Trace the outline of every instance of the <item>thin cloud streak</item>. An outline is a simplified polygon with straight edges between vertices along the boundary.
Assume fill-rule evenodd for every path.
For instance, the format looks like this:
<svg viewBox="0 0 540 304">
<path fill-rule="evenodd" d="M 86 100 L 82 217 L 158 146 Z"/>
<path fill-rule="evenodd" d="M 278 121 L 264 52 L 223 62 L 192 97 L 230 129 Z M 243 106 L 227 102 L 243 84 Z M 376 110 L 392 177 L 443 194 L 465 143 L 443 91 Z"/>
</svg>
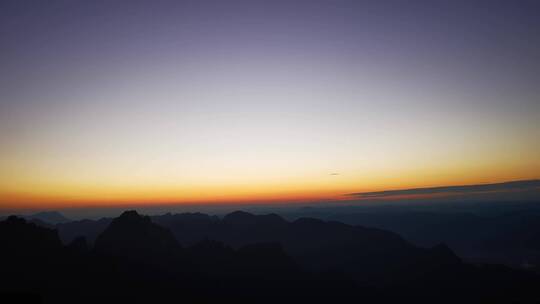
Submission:
<svg viewBox="0 0 540 304">
<path fill-rule="evenodd" d="M 499 183 L 470 185 L 454 186 L 447 186 L 423 188 L 417 188 L 398 190 L 393 190 L 369 192 L 350 193 L 346 195 L 360 198 L 382 198 L 407 195 L 423 195 L 446 194 L 472 194 L 484 192 L 515 191 L 522 191 L 540 189 L 540 180 L 523 180 L 521 181 L 515 181 Z"/>
</svg>

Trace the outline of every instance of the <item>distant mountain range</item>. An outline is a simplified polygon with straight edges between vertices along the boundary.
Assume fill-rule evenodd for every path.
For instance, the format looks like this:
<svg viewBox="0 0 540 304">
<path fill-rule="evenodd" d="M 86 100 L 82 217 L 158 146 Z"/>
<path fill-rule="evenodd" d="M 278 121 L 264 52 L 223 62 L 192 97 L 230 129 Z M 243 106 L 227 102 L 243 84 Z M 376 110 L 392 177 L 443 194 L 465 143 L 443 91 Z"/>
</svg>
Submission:
<svg viewBox="0 0 540 304">
<path fill-rule="evenodd" d="M 26 219 L 30 221 L 35 221 L 42 224 L 43 225 L 53 225 L 71 222 L 72 220 L 68 218 L 67 218 L 61 213 L 57 211 L 45 211 L 29 215 L 17 215 L 20 217 Z M 4 217 L 0 217 L 0 220 L 6 218 Z"/>
<path fill-rule="evenodd" d="M 345 229 L 342 223 L 354 226 L 362 226 L 353 229 L 365 229 L 369 227 L 395 232 L 416 246 L 425 247 L 434 247 L 442 242 L 468 261 L 484 263 L 500 263 L 518 267 L 539 269 L 540 261 L 540 209 L 517 209 L 496 215 L 478 215 L 471 212 L 447 212 L 419 211 L 404 209 L 369 209 L 337 208 L 332 209 L 316 208 L 303 208 L 295 212 L 284 213 L 292 221 L 290 222 L 275 214 L 263 215 L 254 215 L 243 212 L 235 212 L 221 217 L 198 213 L 163 214 L 151 217 L 152 221 L 171 230 L 177 239 L 183 244 L 191 245 L 205 239 L 219 240 L 231 246 L 236 247 L 258 241 L 270 241 L 281 242 L 291 255 L 301 254 L 295 246 L 310 240 L 310 235 L 302 236 L 302 241 L 292 240 L 296 228 L 301 227 L 306 218 L 311 218 L 313 223 L 328 221 L 325 225 Z M 112 218 L 103 218 L 99 220 L 82 220 L 54 225 L 40 224 L 58 229 L 60 238 L 67 244 L 79 236 L 84 236 L 91 245 L 100 233 L 110 224 Z"/>
<path fill-rule="evenodd" d="M 290 223 L 277 215 L 255 215 L 239 211 L 220 218 L 197 213 L 189 214 L 169 214 L 153 217 L 143 216 L 134 211 L 126 211 L 118 218 L 95 221 L 78 221 L 56 226 L 91 233 L 101 230 L 91 226 L 105 227 L 93 238 L 93 245 L 88 245 L 84 237 L 75 237 L 66 246 L 61 242 L 57 231 L 13 216 L 0 223 L 0 243 L 3 249 L 0 253 L 0 294 L 17 292 L 23 296 L 36 295 L 46 303 L 94 302 L 105 299 L 115 302 L 169 302 L 173 301 L 202 302 L 228 301 L 258 303 L 292 302 L 339 303 L 354 301 L 368 303 L 414 302 L 419 303 L 502 303 L 536 301 L 540 300 L 536 291 L 540 278 L 534 272 L 517 270 L 498 265 L 472 265 L 464 263 L 446 246 L 442 244 L 426 249 L 415 246 L 392 232 L 303 217 Z"/>
</svg>

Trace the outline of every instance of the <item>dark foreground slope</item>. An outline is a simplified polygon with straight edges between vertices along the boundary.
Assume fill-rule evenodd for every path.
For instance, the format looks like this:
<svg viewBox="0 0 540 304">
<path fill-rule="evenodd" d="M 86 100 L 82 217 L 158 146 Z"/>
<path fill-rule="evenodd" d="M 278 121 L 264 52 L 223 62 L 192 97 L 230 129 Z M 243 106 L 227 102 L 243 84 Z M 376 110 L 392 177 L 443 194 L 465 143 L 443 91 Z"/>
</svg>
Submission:
<svg viewBox="0 0 540 304">
<path fill-rule="evenodd" d="M 289 223 L 276 216 L 255 216 L 245 213 L 233 213 L 221 220 L 199 215 L 182 215 L 183 220 L 171 215 L 152 219 L 130 211 L 115 219 L 98 235 L 92 248 L 80 237 L 64 247 L 56 232 L 12 216 L 0 224 L 0 242 L 3 248 L 0 259 L 1 269 L 0 292 L 14 297 L 35 294 L 46 303 L 102 302 L 133 303 L 201 303 L 221 301 L 250 302 L 322 302 L 342 303 L 346 302 L 381 303 L 407 302 L 418 303 L 496 303 L 535 303 L 538 298 L 535 288 L 540 281 L 534 275 L 497 266 L 475 267 L 462 263 L 449 249 L 442 245 L 431 249 L 423 249 L 413 246 L 396 235 L 385 231 L 305 219 Z M 163 226 L 174 227 L 172 231 L 153 222 L 161 222 Z"/>
<path fill-rule="evenodd" d="M 529 269 L 535 268 L 540 274 L 540 200 L 532 201 L 485 201 L 464 201 L 432 202 L 421 204 L 410 203 L 382 205 L 362 205 L 311 207 L 283 210 L 282 215 L 291 220 L 304 217 L 318 218 L 327 221 L 336 221 L 352 225 L 359 225 L 387 230 L 397 233 L 417 246 L 426 247 L 434 246 L 439 243 L 445 243 L 459 256 L 466 260 L 477 263 L 494 263 Z"/>
<path fill-rule="evenodd" d="M 331 297 L 337 300 L 352 296 L 355 291 L 352 283 L 338 276 L 323 277 L 310 274 L 297 265 L 295 261 L 283 252 L 280 244 L 253 244 L 235 250 L 216 241 L 204 241 L 188 247 L 181 246 L 168 230 L 152 223 L 148 217 L 141 216 L 134 212 L 127 212 L 114 220 L 96 240 L 94 248 L 89 249 L 84 240 L 80 238 L 65 246 L 61 243 L 56 231 L 29 223 L 23 219 L 12 217 L 0 223 L 0 241 L 3 245 L 0 258 L 1 277 L 0 282 L 0 295 L 14 300 L 39 299 L 46 303 L 207 303 L 219 301 L 254 302 L 273 302 L 283 299 L 298 301 L 302 299 L 314 301 Z"/>
<path fill-rule="evenodd" d="M 275 214 L 263 215 L 255 215 L 239 211 L 227 215 L 221 220 L 213 217 L 196 214 L 167 215 L 154 217 L 154 221 L 172 230 L 180 242 L 188 244 L 207 239 L 217 240 L 236 248 L 258 242 L 274 242 L 282 244 L 284 250 L 310 271 L 332 271 L 337 270 L 367 284 L 387 283 L 393 281 L 406 281 L 428 273 L 462 263 L 449 249 L 442 245 L 432 249 L 417 248 L 397 235 L 387 231 L 347 225 L 337 222 L 329 222 L 308 218 L 302 218 L 290 223 Z"/>
</svg>

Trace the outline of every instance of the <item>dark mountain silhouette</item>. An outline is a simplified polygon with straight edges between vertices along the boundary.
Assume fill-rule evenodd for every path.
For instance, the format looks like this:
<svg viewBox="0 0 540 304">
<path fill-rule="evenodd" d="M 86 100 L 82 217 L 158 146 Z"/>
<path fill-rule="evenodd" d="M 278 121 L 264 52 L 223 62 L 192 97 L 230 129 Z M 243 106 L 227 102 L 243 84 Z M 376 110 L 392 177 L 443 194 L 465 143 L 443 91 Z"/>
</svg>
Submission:
<svg viewBox="0 0 540 304">
<path fill-rule="evenodd" d="M 205 302 L 220 300 L 233 300 L 241 302 L 275 302 L 277 298 L 298 299 L 302 298 L 315 300 L 332 294 L 336 292 L 344 297 L 353 293 L 352 285 L 343 285 L 332 279 L 320 279 L 302 270 L 293 259 L 286 255 L 279 244 L 254 244 L 235 250 L 219 242 L 206 240 L 178 251 L 180 246 L 168 230 L 152 223 L 148 217 L 142 216 L 133 211 L 128 211 L 117 218 L 97 238 L 95 248 L 89 250 L 84 238 L 78 238 L 63 247 L 55 231 L 27 222 L 23 219 L 12 217 L 0 224 L 0 240 L 13 245 L 14 251 L 3 251 L 0 261 L 3 271 L 0 282 L 0 293 L 6 294 L 21 293 L 21 297 L 31 297 L 37 293 L 47 303 L 59 303 L 86 302 L 106 301 L 126 303 L 131 302 L 161 302 L 170 301 Z M 29 259 L 17 252 L 28 250 L 36 255 Z M 39 246 L 46 249 L 38 251 Z"/>
<path fill-rule="evenodd" d="M 55 226 L 58 230 L 59 235 L 63 242 L 67 244 L 72 241 L 76 238 L 80 236 L 84 236 L 90 244 L 93 244 L 98 235 L 105 230 L 107 226 L 111 223 L 112 219 L 110 218 L 104 218 L 97 220 L 91 220 L 87 219 L 65 223 L 59 224 Z"/>
<path fill-rule="evenodd" d="M 297 212 L 284 213 L 291 219 L 306 217 L 319 218 L 330 222 L 335 221 L 353 225 L 358 225 L 396 232 L 415 245 L 422 247 L 432 247 L 443 242 L 460 256 L 471 262 L 486 263 L 503 263 L 514 267 L 537 268 L 540 263 L 540 211 L 532 209 L 533 205 L 523 205 L 521 210 L 518 206 L 494 204 L 493 209 L 500 209 L 501 213 L 493 215 L 488 213 L 479 215 L 471 212 L 432 212 L 395 208 L 368 208 L 361 212 L 355 209 L 345 207 L 339 208 L 303 208 Z M 193 244 L 206 238 L 221 240 L 232 246 L 256 242 L 264 239 L 268 241 L 283 242 L 277 233 L 283 232 L 284 220 L 276 215 L 255 216 L 247 213 L 236 212 L 225 216 L 222 221 L 219 217 L 198 213 L 167 214 L 153 217 L 154 222 L 170 229 L 182 244 Z M 56 227 L 63 242 L 67 244 L 78 236 L 83 235 L 91 245 L 96 237 L 110 223 L 110 219 L 105 218 L 97 221 L 89 220 L 78 221 L 46 227 Z M 257 223 L 248 228 L 249 221 Z M 487 209 L 483 207 L 479 211 Z M 220 230 L 227 226 L 225 230 Z"/>
<path fill-rule="evenodd" d="M 22 217 L 28 220 L 36 220 L 44 223 L 49 225 L 53 225 L 58 224 L 70 222 L 71 220 L 59 212 L 57 211 L 43 211 L 45 212 L 41 212 L 29 215 L 21 216 Z"/>
<path fill-rule="evenodd" d="M 137 256 L 143 259 L 157 255 L 165 255 L 174 254 L 180 249 L 180 245 L 169 230 L 152 223 L 150 217 L 140 215 L 135 211 L 126 211 L 120 217 L 113 219 L 109 225 L 96 239 L 94 246 L 96 252 L 112 255 L 121 256 Z"/>
<path fill-rule="evenodd" d="M 333 221 L 356 225 L 368 226 L 397 232 L 418 247 L 432 247 L 443 242 L 469 261 L 484 263 L 503 263 L 518 267 L 523 266 L 530 270 L 540 264 L 540 224 L 540 213 L 526 210 L 493 216 L 468 213 L 443 213 L 406 211 L 389 211 L 355 212 L 351 210 L 346 213 L 340 209 L 325 211 L 319 208 L 304 209 L 299 215 L 289 214 L 291 218 L 307 215 L 331 220 L 323 226 L 331 227 L 335 226 L 345 230 L 350 229 Z M 181 244 L 192 245 L 207 238 L 221 241 L 231 246 L 235 247 L 261 241 L 281 243 L 289 254 L 296 256 L 303 255 L 301 249 L 309 248 L 319 237 L 312 237 L 309 229 L 297 240 L 292 239 L 291 231 L 300 229 L 304 225 L 311 221 L 300 218 L 290 223 L 275 215 L 254 215 L 244 212 L 235 212 L 225 216 L 222 220 L 218 217 L 199 213 L 168 214 L 152 217 L 153 221 L 170 229 Z M 105 228 L 111 219 L 102 219 L 98 221 L 86 220 L 56 225 L 62 240 L 67 244 L 79 235 L 85 236 L 90 244 Z M 330 242 L 337 242 L 341 237 L 329 235 Z M 324 232 L 322 238 L 328 233 Z"/>
<path fill-rule="evenodd" d="M 56 230 L 49 229 L 40 227 L 33 223 L 27 223 L 24 219 L 14 216 L 10 216 L 4 221 L 0 222 L 0 244 L 2 244 L 2 249 L 3 253 L 12 256 L 27 256 L 45 254 L 54 254 L 62 248 L 62 244 L 58 237 Z"/>
<path fill-rule="evenodd" d="M 514 266 L 518 266 L 525 262 L 530 265 L 540 265 L 540 212 L 526 209 L 495 215 L 479 215 L 468 212 L 429 212 L 409 211 L 343 212 L 321 213 L 309 212 L 310 215 L 329 220 L 333 220 L 353 225 L 363 225 L 396 232 L 416 245 L 421 246 L 433 246 L 439 243 L 443 242 L 455 251 L 459 256 L 471 261 L 495 263 L 502 263 Z M 305 216 L 304 213 L 298 216 Z"/>
<path fill-rule="evenodd" d="M 308 218 L 302 218 L 290 223 L 276 214 L 258 215 L 238 211 L 227 215 L 221 220 L 209 216 L 182 214 L 177 216 L 169 215 L 152 217 L 154 221 L 171 229 L 179 241 L 186 245 L 206 238 L 220 241 L 235 248 L 258 242 L 280 243 L 286 252 L 308 269 L 315 271 L 332 271 L 337 270 L 367 282 L 384 282 L 388 279 L 395 280 L 405 280 L 443 266 L 462 263 L 450 250 L 444 251 L 439 248 L 427 249 L 415 247 L 396 234 L 382 230 L 348 225 L 337 222 L 329 222 Z"/>
<path fill-rule="evenodd" d="M 429 249 L 417 248 L 392 232 L 306 218 L 288 222 L 275 215 L 258 216 L 243 212 L 235 212 L 226 216 L 222 220 L 201 214 L 165 215 L 161 218 L 143 216 L 134 211 L 128 211 L 113 220 L 96 238 L 95 245 L 90 247 L 84 237 L 75 238 L 68 245 L 63 245 L 56 231 L 30 223 L 21 218 L 11 217 L 0 223 L 0 241 L 5 249 L 0 252 L 0 296 L 5 295 L 11 298 L 42 300 L 46 303 L 94 303 L 100 301 L 120 303 L 193 302 L 201 303 L 223 301 L 270 303 L 280 302 L 347 303 L 351 302 L 378 303 L 411 302 L 420 303 L 533 303 L 540 300 L 536 290 L 540 280 L 535 274 L 496 265 L 473 266 L 464 263 L 446 246 L 441 244 Z M 161 219 L 176 231 L 155 224 Z M 183 235 L 194 243 L 182 243 Z"/>
</svg>

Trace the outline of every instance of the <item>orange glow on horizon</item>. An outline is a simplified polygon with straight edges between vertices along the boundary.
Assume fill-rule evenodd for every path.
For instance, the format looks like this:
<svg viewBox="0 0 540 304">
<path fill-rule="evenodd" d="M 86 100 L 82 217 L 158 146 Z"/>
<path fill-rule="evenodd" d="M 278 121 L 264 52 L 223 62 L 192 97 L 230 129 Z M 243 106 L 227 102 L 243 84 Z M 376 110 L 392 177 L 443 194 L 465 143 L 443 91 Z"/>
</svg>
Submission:
<svg viewBox="0 0 540 304">
<path fill-rule="evenodd" d="M 188 205 L 265 204 L 289 204 L 310 202 L 360 200 L 368 198 L 350 197 L 348 193 L 394 190 L 442 186 L 457 186 L 471 184 L 496 183 L 522 179 L 522 176 L 510 178 L 466 178 L 441 181 L 434 180 L 428 183 L 421 179 L 409 178 L 406 183 L 396 177 L 364 182 L 363 188 L 359 182 L 352 180 L 331 181 L 341 178 L 337 176 L 321 179 L 317 182 L 298 184 L 291 183 L 285 184 L 234 185 L 186 187 L 179 189 L 160 187 L 149 188 L 141 187 L 67 187 L 63 188 L 59 187 L 43 189 L 36 187 L 31 191 L 9 192 L 4 190 L 1 194 L 0 209 L 28 209 L 51 208 L 146 206 Z M 423 195 L 406 198 L 425 198 L 436 197 L 441 195 Z M 525 179 L 538 179 L 534 174 L 525 175 Z M 374 200 L 384 201 L 386 198 L 378 198 Z M 397 199 L 394 196 L 387 199 Z"/>
</svg>

